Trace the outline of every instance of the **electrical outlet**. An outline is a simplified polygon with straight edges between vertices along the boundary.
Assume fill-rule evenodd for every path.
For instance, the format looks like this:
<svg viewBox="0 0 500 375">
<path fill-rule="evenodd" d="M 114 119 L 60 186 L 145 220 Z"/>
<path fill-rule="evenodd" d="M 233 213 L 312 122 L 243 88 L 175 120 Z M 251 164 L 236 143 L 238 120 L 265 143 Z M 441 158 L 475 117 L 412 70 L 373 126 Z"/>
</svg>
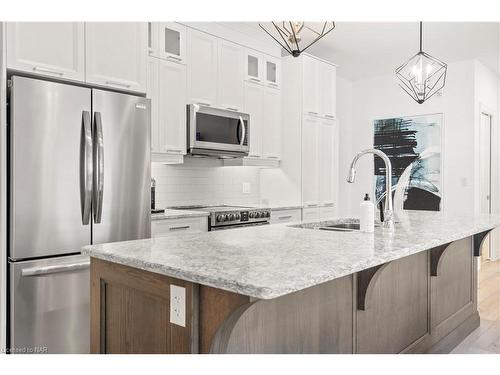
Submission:
<svg viewBox="0 0 500 375">
<path fill-rule="evenodd" d="M 180 287 L 175 285 L 170 285 L 170 322 L 177 325 L 184 327 L 186 326 L 186 291 L 184 287 Z"/>
<path fill-rule="evenodd" d="M 250 194 L 251 192 L 251 187 L 250 183 L 246 182 L 245 182 L 243 183 L 242 184 L 242 193 L 245 194 Z"/>
</svg>

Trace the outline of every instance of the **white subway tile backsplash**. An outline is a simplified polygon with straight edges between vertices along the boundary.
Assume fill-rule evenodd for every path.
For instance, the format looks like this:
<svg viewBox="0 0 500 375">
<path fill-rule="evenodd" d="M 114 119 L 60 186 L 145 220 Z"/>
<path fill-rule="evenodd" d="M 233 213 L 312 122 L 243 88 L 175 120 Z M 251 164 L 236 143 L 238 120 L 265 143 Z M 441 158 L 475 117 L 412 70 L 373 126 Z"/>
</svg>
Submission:
<svg viewBox="0 0 500 375">
<path fill-rule="evenodd" d="M 184 205 L 217 205 L 221 204 L 236 205 L 255 205 L 260 203 L 260 169 L 252 167 L 223 167 L 221 161 L 216 159 L 186 158 L 184 164 L 168 165 L 157 163 L 152 163 L 152 176 L 156 181 L 156 208 Z M 244 182 L 250 184 L 250 194 L 244 194 L 241 187 Z"/>
</svg>

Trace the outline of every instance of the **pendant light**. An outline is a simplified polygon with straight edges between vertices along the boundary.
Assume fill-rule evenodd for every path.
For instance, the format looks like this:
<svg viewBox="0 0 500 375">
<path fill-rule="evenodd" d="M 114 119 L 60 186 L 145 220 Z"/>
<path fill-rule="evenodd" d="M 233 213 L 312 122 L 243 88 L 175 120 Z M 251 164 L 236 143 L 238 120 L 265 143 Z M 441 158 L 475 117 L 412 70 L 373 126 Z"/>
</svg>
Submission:
<svg viewBox="0 0 500 375">
<path fill-rule="evenodd" d="M 418 53 L 410 58 L 408 61 L 396 69 L 396 75 L 400 82 L 399 86 L 418 103 L 421 104 L 438 92 L 445 86 L 447 68 L 447 64 L 432 56 L 423 51 L 422 44 L 422 22 L 420 22 L 420 49 Z"/>
<path fill-rule="evenodd" d="M 259 26 L 285 50 L 292 56 L 297 57 L 308 48 L 336 28 L 334 22 L 314 23 L 307 23 L 303 21 L 282 21 L 280 22 L 271 22 L 272 26 L 268 25 L 267 29 L 263 23 L 259 23 Z"/>
</svg>

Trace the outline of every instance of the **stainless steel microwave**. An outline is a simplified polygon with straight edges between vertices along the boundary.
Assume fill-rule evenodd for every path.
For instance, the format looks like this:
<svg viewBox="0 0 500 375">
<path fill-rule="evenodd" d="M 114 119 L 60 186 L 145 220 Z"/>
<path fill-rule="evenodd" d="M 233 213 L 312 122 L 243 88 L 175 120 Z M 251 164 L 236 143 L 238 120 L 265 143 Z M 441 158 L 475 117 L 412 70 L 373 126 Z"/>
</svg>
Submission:
<svg viewBox="0 0 500 375">
<path fill-rule="evenodd" d="M 245 113 L 195 104 L 191 104 L 187 106 L 187 154 L 196 155 L 223 157 L 243 157 L 248 155 L 249 149 L 250 115 Z"/>
</svg>

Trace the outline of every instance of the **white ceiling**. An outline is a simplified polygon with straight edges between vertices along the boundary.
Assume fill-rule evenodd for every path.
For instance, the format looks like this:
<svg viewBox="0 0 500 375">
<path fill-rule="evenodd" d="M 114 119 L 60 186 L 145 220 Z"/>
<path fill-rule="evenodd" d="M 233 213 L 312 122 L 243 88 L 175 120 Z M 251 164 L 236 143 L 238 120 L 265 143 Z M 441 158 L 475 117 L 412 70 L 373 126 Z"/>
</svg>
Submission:
<svg viewBox="0 0 500 375">
<path fill-rule="evenodd" d="M 352 80 L 364 79 L 394 72 L 394 69 L 418 51 L 418 22 L 411 23 L 395 22 L 338 22 L 335 29 L 307 51 L 312 54 L 333 62 L 339 65 L 338 71 L 339 75 Z M 477 22 L 430 22 L 424 24 L 424 37 L 423 50 L 447 63 L 468 59 L 476 58 L 492 69 L 498 72 L 499 64 L 499 23 Z M 257 23 L 222 23 L 239 30 L 261 40 L 270 39 L 259 27 Z"/>
</svg>

